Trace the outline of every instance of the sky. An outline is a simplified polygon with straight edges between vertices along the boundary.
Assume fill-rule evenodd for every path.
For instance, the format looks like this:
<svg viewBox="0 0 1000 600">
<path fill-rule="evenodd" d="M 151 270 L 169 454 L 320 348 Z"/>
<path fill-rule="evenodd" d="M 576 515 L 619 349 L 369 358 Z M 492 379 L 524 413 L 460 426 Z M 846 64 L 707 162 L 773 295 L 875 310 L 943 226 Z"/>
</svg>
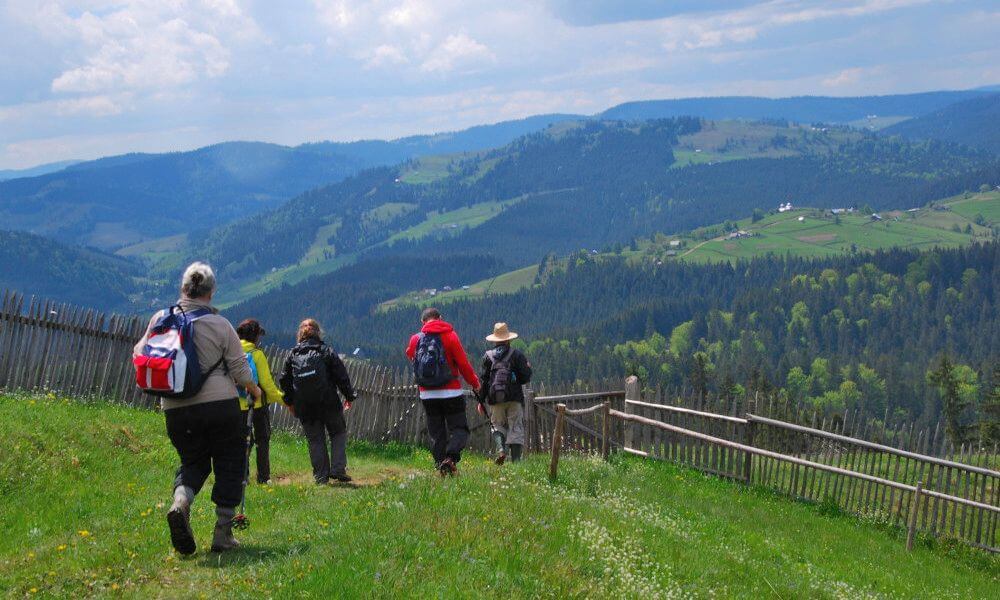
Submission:
<svg viewBox="0 0 1000 600">
<path fill-rule="evenodd" d="M 980 87 L 1000 82 L 1000 1 L 844 0 L 833 1 L 609 0 L 116 0 L 0 0 L 0 168 L 22 168 L 51 161 L 92 158 L 133 151 L 185 150 L 227 140 L 260 140 L 292 145 L 309 141 L 396 137 L 457 129 L 549 112 L 595 113 L 624 101 L 695 96 L 866 95 Z"/>
</svg>

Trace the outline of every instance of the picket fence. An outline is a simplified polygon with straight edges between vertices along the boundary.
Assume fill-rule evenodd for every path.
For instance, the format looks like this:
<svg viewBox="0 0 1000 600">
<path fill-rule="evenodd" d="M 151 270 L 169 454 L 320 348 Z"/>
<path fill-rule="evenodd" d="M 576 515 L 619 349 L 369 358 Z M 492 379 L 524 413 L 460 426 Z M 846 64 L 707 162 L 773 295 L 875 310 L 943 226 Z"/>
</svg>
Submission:
<svg viewBox="0 0 1000 600">
<path fill-rule="evenodd" d="M 159 399 L 144 394 L 136 387 L 131 359 L 134 345 L 144 332 L 149 318 L 116 315 L 25 296 L 11 291 L 3 291 L 0 307 L 0 390 L 52 393 L 84 399 L 98 398 L 131 406 L 158 409 Z M 359 397 L 358 403 L 344 415 L 353 438 L 377 442 L 427 443 L 423 413 L 419 405 L 416 388 L 407 372 L 367 362 L 345 359 L 345 364 Z M 474 403 L 469 403 L 470 448 L 486 452 L 490 446 L 488 422 L 474 411 Z M 283 406 L 271 404 L 272 422 L 275 429 L 299 432 L 300 424 Z M 279 374 L 290 351 L 267 346 L 264 351 L 275 374 Z"/>
</svg>

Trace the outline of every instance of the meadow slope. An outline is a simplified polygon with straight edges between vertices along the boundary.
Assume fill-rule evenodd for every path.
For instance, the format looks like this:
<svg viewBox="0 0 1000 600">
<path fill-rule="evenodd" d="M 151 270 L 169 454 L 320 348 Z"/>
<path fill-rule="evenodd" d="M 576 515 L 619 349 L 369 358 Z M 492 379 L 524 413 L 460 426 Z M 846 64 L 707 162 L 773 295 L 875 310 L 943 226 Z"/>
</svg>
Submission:
<svg viewBox="0 0 1000 600">
<path fill-rule="evenodd" d="M 427 473 L 429 458 L 423 450 L 355 444 L 350 448 L 351 469 L 363 485 L 355 490 L 310 485 L 304 441 L 279 434 L 272 445 L 277 484 L 251 487 L 247 503 L 252 527 L 242 535 L 243 549 L 222 555 L 205 552 L 212 516 L 207 496 L 197 499 L 192 520 L 201 549 L 192 558 L 182 558 L 171 551 L 163 518 L 175 456 L 166 439 L 160 414 L 97 403 L 88 404 L 52 397 L 0 396 L 0 526 L 0 589 L 11 597 L 304 597 L 322 595 L 350 597 L 710 597 L 847 598 L 870 597 L 985 598 L 1000 585 L 1000 559 L 951 544 L 921 539 L 912 555 L 904 551 L 901 533 L 877 522 L 860 520 L 667 465 L 618 456 L 609 462 L 570 457 L 562 464 L 558 484 L 547 483 L 544 456 L 501 469 L 478 456 L 467 459 L 458 478 L 442 480 Z"/>
</svg>

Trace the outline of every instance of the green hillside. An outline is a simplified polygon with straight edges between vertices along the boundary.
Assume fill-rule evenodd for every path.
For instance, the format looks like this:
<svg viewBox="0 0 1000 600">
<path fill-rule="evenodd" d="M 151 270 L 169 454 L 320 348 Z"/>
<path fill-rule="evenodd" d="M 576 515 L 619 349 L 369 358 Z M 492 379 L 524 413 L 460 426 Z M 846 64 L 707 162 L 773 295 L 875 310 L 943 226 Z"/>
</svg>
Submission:
<svg viewBox="0 0 1000 600">
<path fill-rule="evenodd" d="M 226 303 L 236 303 L 269 290 L 378 256 L 494 255 L 512 268 L 524 268 L 551 252 L 565 254 L 581 248 L 600 248 L 656 233 L 688 230 L 748 214 L 754 207 L 775 205 L 784 198 L 807 198 L 810 206 L 833 207 L 839 203 L 906 208 L 989 181 L 996 166 L 988 157 L 956 147 L 889 140 L 846 127 L 804 126 L 774 119 L 761 122 L 713 121 L 689 118 L 635 123 L 600 121 L 564 122 L 491 151 L 437 155 L 409 161 L 399 166 L 366 171 L 343 182 L 303 194 L 277 209 L 209 232 L 187 251 L 190 258 L 209 259 L 231 283 L 223 293 Z M 516 254 L 497 251 L 509 244 L 519 248 Z M 246 231 L 255 231 L 253 246 L 246 243 Z M 426 287 L 441 287 L 437 282 L 426 281 Z"/>
<path fill-rule="evenodd" d="M 892 248 L 928 249 L 935 247 L 948 248 L 994 239 L 994 227 L 1000 227 L 1000 190 L 948 198 L 918 209 L 883 211 L 879 221 L 857 211 L 838 215 L 823 209 L 801 208 L 764 215 L 756 222 L 751 218 L 701 228 L 685 234 L 667 236 L 662 234 L 637 242 L 635 251 L 625 247 L 615 252 L 600 254 L 597 259 L 621 252 L 632 261 L 655 260 L 676 260 L 700 263 L 731 262 L 769 255 L 788 255 L 807 258 L 825 257 Z M 443 303 L 459 299 L 482 297 L 491 293 L 507 293 L 530 287 L 536 280 L 539 265 L 533 265 L 470 284 L 468 289 L 440 291 L 432 296 L 423 291 L 414 291 L 382 304 L 383 309 L 403 304 Z"/>
<path fill-rule="evenodd" d="M 611 463 L 571 457 L 562 462 L 558 484 L 547 483 L 544 455 L 501 470 L 480 457 L 468 457 L 458 478 L 443 480 L 429 473 L 427 452 L 396 446 L 351 445 L 349 465 L 361 484 L 356 490 L 310 485 L 304 441 L 282 434 L 271 443 L 277 484 L 249 488 L 250 529 L 240 536 L 244 546 L 223 556 L 204 552 L 213 518 L 207 497 L 197 498 L 192 519 L 200 551 L 186 559 L 171 551 L 163 515 L 176 458 L 166 439 L 161 414 L 100 404 L 84 404 L 48 397 L 0 396 L 0 432 L 7 448 L 0 456 L 0 587 L 13 597 L 270 597 L 339 595 L 346 597 L 582 597 L 983 598 L 1000 583 L 1000 559 L 972 549 L 921 539 L 912 553 L 904 552 L 903 533 L 874 520 L 863 521 L 668 465 L 617 456 Z"/>
<path fill-rule="evenodd" d="M 142 266 L 138 262 L 93 249 L 64 244 L 44 237 L 24 232 L 0 230 L 0 289 L 7 289 L 30 295 L 72 303 L 130 312 L 135 310 L 141 299 L 146 301 L 163 294 L 162 284 L 148 280 Z"/>
</svg>

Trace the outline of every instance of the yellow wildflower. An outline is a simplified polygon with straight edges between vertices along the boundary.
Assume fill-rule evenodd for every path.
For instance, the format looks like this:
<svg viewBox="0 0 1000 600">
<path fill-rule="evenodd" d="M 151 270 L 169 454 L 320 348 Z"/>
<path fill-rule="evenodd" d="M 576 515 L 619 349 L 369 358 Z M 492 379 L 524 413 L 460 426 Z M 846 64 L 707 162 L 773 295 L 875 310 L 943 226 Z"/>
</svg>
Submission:
<svg viewBox="0 0 1000 600">
<path fill-rule="evenodd" d="M 92 534 L 87 530 L 79 530 L 78 533 L 80 536 L 85 538 L 90 536 Z"/>
<path fill-rule="evenodd" d="M 57 551 L 61 552 L 65 550 L 66 550 L 67 546 L 66 544 L 62 544 L 56 547 Z"/>
</svg>

